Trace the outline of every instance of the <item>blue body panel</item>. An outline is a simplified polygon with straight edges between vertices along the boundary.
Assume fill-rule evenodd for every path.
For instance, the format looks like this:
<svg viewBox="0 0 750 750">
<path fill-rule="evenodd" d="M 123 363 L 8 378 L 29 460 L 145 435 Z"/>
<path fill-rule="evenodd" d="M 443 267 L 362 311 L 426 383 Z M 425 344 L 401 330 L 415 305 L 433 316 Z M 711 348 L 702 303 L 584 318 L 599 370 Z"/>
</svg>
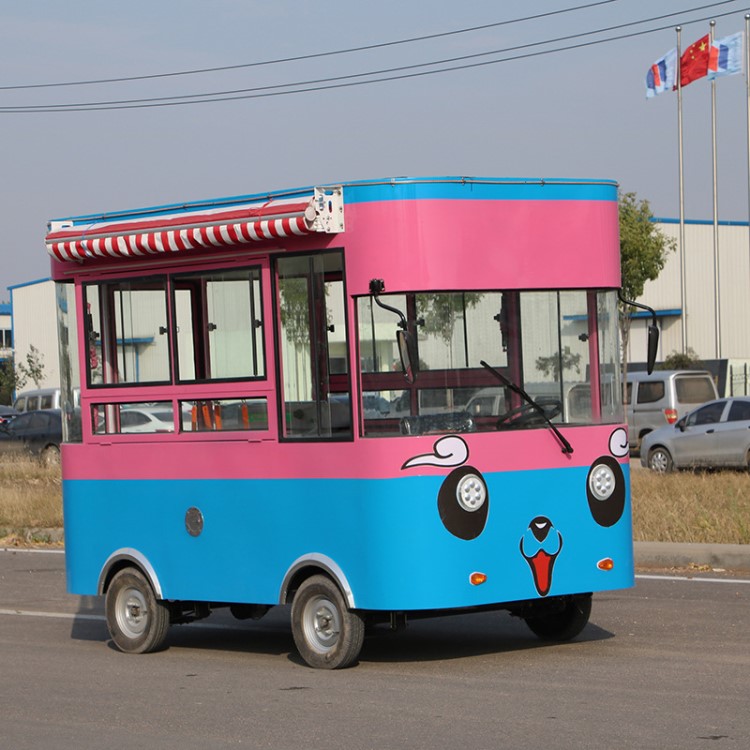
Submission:
<svg viewBox="0 0 750 750">
<path fill-rule="evenodd" d="M 542 515 L 553 525 L 546 551 L 558 551 L 547 596 L 624 588 L 633 585 L 631 510 L 628 499 L 620 520 L 607 529 L 594 521 L 586 495 L 587 467 L 568 468 L 484 474 L 489 492 L 489 513 L 484 531 L 475 539 L 465 540 L 450 534 L 441 522 L 436 499 L 445 476 L 424 476 L 389 479 L 219 480 L 67 480 L 64 485 L 68 583 L 70 593 L 89 595 L 98 593 L 99 577 L 109 557 L 123 548 L 134 549 L 153 567 L 164 599 L 277 604 L 285 575 L 298 557 L 323 556 L 339 566 L 350 586 L 356 608 L 374 610 L 423 610 L 495 604 L 540 597 L 520 541 L 526 536 L 528 554 L 529 524 Z M 205 523 L 201 535 L 193 537 L 186 531 L 185 514 L 191 506 L 200 509 Z M 476 587 L 468 581 L 473 571 L 487 574 L 487 582 Z M 608 572 L 596 566 L 604 558 L 612 558 L 615 567 Z M 629 470 L 623 465 L 624 475 L 629 499 Z"/>
</svg>

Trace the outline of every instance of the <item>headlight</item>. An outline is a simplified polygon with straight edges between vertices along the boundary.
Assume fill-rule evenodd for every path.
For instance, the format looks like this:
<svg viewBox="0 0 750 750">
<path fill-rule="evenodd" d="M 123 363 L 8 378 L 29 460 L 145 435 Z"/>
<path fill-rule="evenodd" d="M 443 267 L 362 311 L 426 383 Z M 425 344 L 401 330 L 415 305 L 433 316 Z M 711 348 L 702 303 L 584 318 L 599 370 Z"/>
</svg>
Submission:
<svg viewBox="0 0 750 750">
<path fill-rule="evenodd" d="M 463 509 L 469 512 L 474 512 L 480 509 L 486 501 L 487 493 L 486 486 L 483 480 L 475 474 L 467 474 L 459 480 L 456 490 L 456 497 L 459 504 Z"/>
<path fill-rule="evenodd" d="M 613 470 L 605 464 L 596 464 L 590 471 L 588 479 L 588 485 L 591 492 L 597 500 L 604 501 L 610 498 L 615 489 L 616 479 Z"/>
</svg>

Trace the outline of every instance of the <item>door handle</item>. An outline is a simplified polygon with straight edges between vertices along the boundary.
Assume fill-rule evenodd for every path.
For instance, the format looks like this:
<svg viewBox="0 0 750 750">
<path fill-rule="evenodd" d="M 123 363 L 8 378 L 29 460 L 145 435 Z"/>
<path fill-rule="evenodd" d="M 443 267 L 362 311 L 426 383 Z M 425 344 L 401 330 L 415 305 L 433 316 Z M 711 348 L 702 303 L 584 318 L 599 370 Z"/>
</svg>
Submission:
<svg viewBox="0 0 750 750">
<path fill-rule="evenodd" d="M 706 434 L 711 434 L 715 432 L 715 430 L 714 429 L 710 429 L 706 431 Z"/>
</svg>

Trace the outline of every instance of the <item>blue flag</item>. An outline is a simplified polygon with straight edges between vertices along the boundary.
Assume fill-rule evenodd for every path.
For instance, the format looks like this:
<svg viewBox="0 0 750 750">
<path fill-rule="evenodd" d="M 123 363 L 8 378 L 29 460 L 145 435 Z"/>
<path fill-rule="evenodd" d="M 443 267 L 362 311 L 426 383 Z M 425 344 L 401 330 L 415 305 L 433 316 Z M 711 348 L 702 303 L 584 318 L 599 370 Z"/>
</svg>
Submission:
<svg viewBox="0 0 750 750">
<path fill-rule="evenodd" d="M 649 68 L 646 75 L 646 92 L 647 98 L 651 98 L 666 91 L 674 89 L 676 85 L 677 53 L 676 48 L 673 48 Z"/>
<path fill-rule="evenodd" d="M 743 33 L 739 32 L 732 35 L 713 41 L 709 55 L 708 78 L 713 79 L 723 76 L 737 74 L 742 72 Z"/>
</svg>

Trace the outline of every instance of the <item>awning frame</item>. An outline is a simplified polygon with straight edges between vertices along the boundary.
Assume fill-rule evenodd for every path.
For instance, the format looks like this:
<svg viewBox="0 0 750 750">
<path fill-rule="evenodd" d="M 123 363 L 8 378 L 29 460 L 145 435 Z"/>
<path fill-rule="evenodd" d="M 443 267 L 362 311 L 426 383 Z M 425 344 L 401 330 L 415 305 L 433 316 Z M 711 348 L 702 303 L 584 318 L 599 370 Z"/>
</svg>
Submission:
<svg viewBox="0 0 750 750">
<path fill-rule="evenodd" d="M 242 203 L 190 211 L 171 211 L 157 216 L 119 217 L 115 219 L 81 223 L 74 220 L 51 221 L 45 243 L 51 256 L 61 262 L 82 262 L 93 259 L 128 258 L 191 250 L 220 248 L 305 235 L 318 232 L 331 234 L 344 232 L 343 188 L 339 186 L 315 187 L 312 194 L 293 198 L 270 198 L 264 202 Z"/>
</svg>

